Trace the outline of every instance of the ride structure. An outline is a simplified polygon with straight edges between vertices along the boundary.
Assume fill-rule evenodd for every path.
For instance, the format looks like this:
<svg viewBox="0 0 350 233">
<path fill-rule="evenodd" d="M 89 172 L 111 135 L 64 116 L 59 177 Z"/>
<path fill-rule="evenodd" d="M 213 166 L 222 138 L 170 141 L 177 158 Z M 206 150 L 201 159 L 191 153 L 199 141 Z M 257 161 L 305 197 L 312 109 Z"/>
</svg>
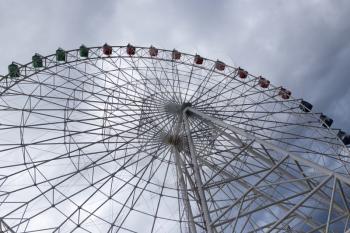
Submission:
<svg viewBox="0 0 350 233">
<path fill-rule="evenodd" d="M 9 67 L 9 73 L 0 80 L 0 228 L 1 232 L 171 232 L 211 233 L 242 232 L 345 232 L 349 229 L 350 205 L 349 147 L 350 137 L 345 131 L 330 128 L 334 120 L 324 114 L 312 112 L 313 105 L 305 100 L 293 98 L 287 88 L 273 86 L 267 78 L 253 75 L 240 67 L 232 67 L 219 60 L 214 61 L 201 56 L 183 53 L 177 50 L 165 50 L 154 47 L 114 46 L 106 44 L 101 47 L 81 47 L 75 50 L 57 49 L 56 53 L 46 56 L 35 54 L 30 63 L 23 65 L 13 62 Z"/>
</svg>

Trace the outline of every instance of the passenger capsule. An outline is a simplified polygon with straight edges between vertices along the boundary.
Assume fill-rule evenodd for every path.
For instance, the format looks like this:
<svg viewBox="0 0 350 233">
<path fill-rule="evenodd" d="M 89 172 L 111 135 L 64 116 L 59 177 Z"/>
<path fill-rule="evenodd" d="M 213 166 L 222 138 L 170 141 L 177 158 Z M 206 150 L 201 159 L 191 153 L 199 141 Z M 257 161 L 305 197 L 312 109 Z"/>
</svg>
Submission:
<svg viewBox="0 0 350 233">
<path fill-rule="evenodd" d="M 112 47 L 106 43 L 105 43 L 102 48 L 104 56 L 105 55 L 110 56 L 112 53 Z"/>
<path fill-rule="evenodd" d="M 195 55 L 194 60 L 195 64 L 200 64 L 198 65 L 202 64 L 204 59 L 202 59 L 204 58 L 199 55 Z"/>
<path fill-rule="evenodd" d="M 243 69 L 239 67 L 238 70 L 238 76 L 242 79 L 243 79 L 247 78 L 248 74 L 248 72 Z"/>
<path fill-rule="evenodd" d="M 312 104 L 306 101 L 302 100 L 300 103 L 299 108 L 304 112 L 310 112 L 312 110 L 313 106 Z"/>
<path fill-rule="evenodd" d="M 61 48 L 58 48 L 56 51 L 56 60 L 59 61 L 66 61 L 66 51 Z"/>
<path fill-rule="evenodd" d="M 36 53 L 33 57 L 32 55 L 32 64 L 34 68 L 39 68 L 43 67 L 43 61 L 42 56 Z"/>
<path fill-rule="evenodd" d="M 88 49 L 85 45 L 81 45 L 79 49 L 79 53 L 80 57 L 82 57 L 87 58 L 89 55 L 89 47 Z"/>
<path fill-rule="evenodd" d="M 179 60 L 181 57 L 181 53 L 178 51 L 174 49 L 172 52 L 172 59 Z"/>
<path fill-rule="evenodd" d="M 19 66 L 16 64 L 13 63 L 8 66 L 9 76 L 12 78 L 16 77 L 20 77 L 20 73 Z"/>
<path fill-rule="evenodd" d="M 333 121 L 334 120 L 329 117 L 323 114 L 320 115 L 320 120 L 322 124 L 323 127 L 327 127 L 326 128 L 331 126 L 333 122 Z"/>
<path fill-rule="evenodd" d="M 345 132 L 341 130 L 340 130 L 337 135 L 338 137 L 345 145 L 349 145 L 350 143 L 350 135 Z"/>
<path fill-rule="evenodd" d="M 126 48 L 126 50 L 127 54 L 131 56 L 134 55 L 136 50 L 135 47 L 130 44 L 128 44 Z"/>
<path fill-rule="evenodd" d="M 223 71 L 225 68 L 225 63 L 221 61 L 217 60 L 215 64 L 215 68 L 220 71 Z"/>
<path fill-rule="evenodd" d="M 279 93 L 277 94 L 283 98 L 281 99 L 285 99 L 285 100 L 290 98 L 291 94 L 291 91 L 288 90 L 282 87 L 281 86 Z"/>
<path fill-rule="evenodd" d="M 150 56 L 157 56 L 158 54 L 158 49 L 152 46 L 149 48 L 149 52 Z"/>
<path fill-rule="evenodd" d="M 259 84 L 261 88 L 268 88 L 270 84 L 270 81 L 266 79 L 261 76 L 259 78 Z"/>
</svg>

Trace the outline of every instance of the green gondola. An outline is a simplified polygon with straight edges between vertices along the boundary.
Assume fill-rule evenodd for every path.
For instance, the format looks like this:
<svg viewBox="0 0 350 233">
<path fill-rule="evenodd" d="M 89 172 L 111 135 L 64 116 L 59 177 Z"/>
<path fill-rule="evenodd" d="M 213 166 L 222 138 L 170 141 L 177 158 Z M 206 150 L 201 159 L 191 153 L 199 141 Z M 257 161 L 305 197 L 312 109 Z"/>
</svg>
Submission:
<svg viewBox="0 0 350 233">
<path fill-rule="evenodd" d="M 34 68 L 39 68 L 43 67 L 43 60 L 41 55 L 37 54 L 36 53 L 33 57 L 32 55 L 32 63 Z"/>
<path fill-rule="evenodd" d="M 85 45 L 81 45 L 79 49 L 79 53 L 80 57 L 84 57 L 87 58 L 89 54 L 89 47 L 88 49 Z"/>
<path fill-rule="evenodd" d="M 20 73 L 19 66 L 13 63 L 8 66 L 9 76 L 12 78 L 16 77 L 20 77 Z"/>
<path fill-rule="evenodd" d="M 60 48 L 56 50 L 56 60 L 59 61 L 66 61 L 66 52 L 61 48 Z"/>
</svg>

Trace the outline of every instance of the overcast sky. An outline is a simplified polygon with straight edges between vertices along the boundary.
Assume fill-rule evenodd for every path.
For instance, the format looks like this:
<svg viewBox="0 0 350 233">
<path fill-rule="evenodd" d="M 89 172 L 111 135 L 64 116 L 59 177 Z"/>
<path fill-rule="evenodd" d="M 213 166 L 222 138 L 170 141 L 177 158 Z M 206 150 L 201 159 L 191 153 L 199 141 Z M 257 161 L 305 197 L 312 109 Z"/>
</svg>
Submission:
<svg viewBox="0 0 350 233">
<path fill-rule="evenodd" d="M 303 98 L 314 104 L 316 111 L 321 111 L 335 119 L 334 127 L 340 127 L 350 132 L 350 1 L 346 0 L 300 0 L 290 1 L 284 0 L 257 1 L 196 0 L 198 1 L 180 0 L 167 1 L 163 0 L 105 0 L 101 1 L 83 0 L 0 0 L 0 74 L 5 74 L 9 63 L 13 60 L 22 63 L 29 62 L 35 51 L 45 55 L 53 53 L 57 47 L 71 49 L 79 47 L 81 43 L 91 46 L 101 45 L 106 42 L 115 45 L 125 45 L 129 42 L 136 45 L 145 46 L 152 45 L 168 49 L 176 48 L 189 53 L 198 53 L 206 57 L 214 59 L 218 58 L 230 64 L 243 67 L 254 74 L 265 76 L 278 86 L 287 86 L 296 98 Z"/>
</svg>

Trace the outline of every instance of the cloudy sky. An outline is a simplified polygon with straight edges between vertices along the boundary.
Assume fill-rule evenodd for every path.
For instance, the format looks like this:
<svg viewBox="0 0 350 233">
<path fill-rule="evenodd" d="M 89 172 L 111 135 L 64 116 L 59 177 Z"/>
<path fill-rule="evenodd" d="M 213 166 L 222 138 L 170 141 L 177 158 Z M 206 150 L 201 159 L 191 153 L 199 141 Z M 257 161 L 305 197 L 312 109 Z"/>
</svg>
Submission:
<svg viewBox="0 0 350 233">
<path fill-rule="evenodd" d="M 35 51 L 45 55 L 53 53 L 59 47 L 70 49 L 77 48 L 82 43 L 92 47 L 107 42 L 114 45 L 124 45 L 128 43 L 143 46 L 153 45 L 169 49 L 176 48 L 182 51 L 199 54 L 214 59 L 218 58 L 230 64 L 243 67 L 254 74 L 265 76 L 278 86 L 285 86 L 293 92 L 294 97 L 303 98 L 313 103 L 316 111 L 324 112 L 335 119 L 334 127 L 340 127 L 350 132 L 350 110 L 349 106 L 350 94 L 350 0 L 306 0 L 284 1 L 280 0 L 258 1 L 243 1 L 175 0 L 171 1 L 157 0 L 106 0 L 102 1 L 80 0 L 62 0 L 58 1 L 48 0 L 0 0 L 0 74 L 5 74 L 9 63 L 13 60 L 23 64 L 30 60 Z"/>
</svg>

